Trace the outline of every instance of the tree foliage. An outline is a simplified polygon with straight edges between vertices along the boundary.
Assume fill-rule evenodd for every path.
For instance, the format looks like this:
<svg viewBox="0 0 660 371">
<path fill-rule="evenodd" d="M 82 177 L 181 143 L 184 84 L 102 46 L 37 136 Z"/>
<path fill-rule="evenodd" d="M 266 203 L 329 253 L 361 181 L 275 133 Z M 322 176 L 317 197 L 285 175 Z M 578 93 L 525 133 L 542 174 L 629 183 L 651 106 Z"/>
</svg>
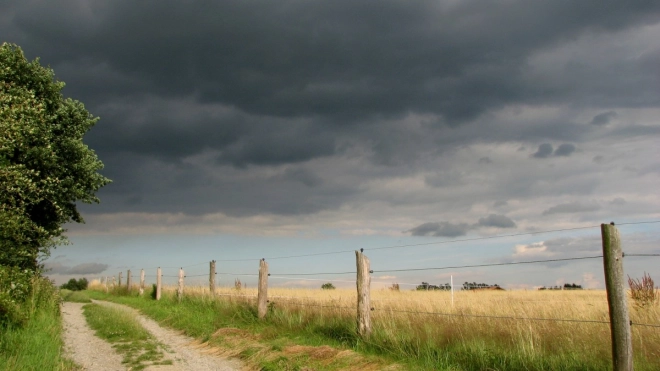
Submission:
<svg viewBox="0 0 660 371">
<path fill-rule="evenodd" d="M 325 290 L 334 290 L 335 288 L 335 286 L 331 283 L 326 283 L 322 284 L 321 288 Z"/>
<path fill-rule="evenodd" d="M 76 207 L 78 201 L 88 203 L 99 202 L 94 192 L 111 181 L 97 172 L 104 167 L 94 152 L 83 143 L 83 135 L 99 120 L 90 114 L 80 102 L 64 97 L 61 93 L 64 83 L 57 81 L 52 70 L 40 65 L 38 59 L 28 62 L 18 45 L 3 43 L 0 52 L 0 265 L 36 271 L 38 267 L 37 257 L 48 254 L 51 247 L 64 240 L 62 224 L 69 222 L 84 222 Z"/>
<path fill-rule="evenodd" d="M 75 278 L 71 278 L 67 283 L 61 285 L 60 288 L 63 289 L 67 289 L 73 291 L 77 291 L 86 290 L 89 284 L 87 279 L 85 278 L 81 278 L 77 280 Z"/>
</svg>

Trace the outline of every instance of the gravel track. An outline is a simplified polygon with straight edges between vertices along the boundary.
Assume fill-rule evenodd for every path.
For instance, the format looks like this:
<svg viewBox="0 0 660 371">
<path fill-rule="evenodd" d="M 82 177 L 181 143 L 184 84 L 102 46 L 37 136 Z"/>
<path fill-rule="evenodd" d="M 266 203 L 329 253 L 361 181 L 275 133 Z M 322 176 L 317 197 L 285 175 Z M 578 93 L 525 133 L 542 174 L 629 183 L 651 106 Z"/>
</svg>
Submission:
<svg viewBox="0 0 660 371">
<path fill-rule="evenodd" d="M 82 311 L 83 304 L 65 302 L 62 306 L 62 311 L 64 331 L 65 353 L 68 357 L 88 371 L 122 371 L 127 369 L 121 362 L 123 357 L 117 354 L 110 344 L 94 335 L 94 331 L 89 328 Z M 173 330 L 162 328 L 159 324 L 127 306 L 103 301 L 93 300 L 97 304 L 115 307 L 135 313 L 139 321 L 152 335 L 169 350 L 165 354 L 165 358 L 173 361 L 172 365 L 149 366 L 145 370 L 163 370 L 204 371 L 208 370 L 219 371 L 240 371 L 243 367 L 242 363 L 237 360 L 223 358 L 204 353 L 197 349 L 190 346 L 194 339 L 181 334 Z"/>
</svg>

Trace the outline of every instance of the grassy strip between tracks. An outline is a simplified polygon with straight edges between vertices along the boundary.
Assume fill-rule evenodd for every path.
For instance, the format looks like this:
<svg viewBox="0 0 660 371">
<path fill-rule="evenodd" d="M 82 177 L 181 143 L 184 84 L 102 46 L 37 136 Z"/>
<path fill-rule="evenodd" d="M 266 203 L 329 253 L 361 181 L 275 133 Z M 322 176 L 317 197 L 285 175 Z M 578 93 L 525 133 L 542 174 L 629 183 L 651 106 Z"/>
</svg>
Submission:
<svg viewBox="0 0 660 371">
<path fill-rule="evenodd" d="M 126 310 L 95 304 L 88 304 L 83 307 L 83 312 L 91 328 L 96 331 L 97 336 L 110 342 L 120 355 L 124 355 L 123 363 L 132 370 L 141 370 L 150 365 L 170 365 L 173 361 L 164 359 L 164 347 L 146 330 L 140 324 L 133 313 Z"/>
</svg>

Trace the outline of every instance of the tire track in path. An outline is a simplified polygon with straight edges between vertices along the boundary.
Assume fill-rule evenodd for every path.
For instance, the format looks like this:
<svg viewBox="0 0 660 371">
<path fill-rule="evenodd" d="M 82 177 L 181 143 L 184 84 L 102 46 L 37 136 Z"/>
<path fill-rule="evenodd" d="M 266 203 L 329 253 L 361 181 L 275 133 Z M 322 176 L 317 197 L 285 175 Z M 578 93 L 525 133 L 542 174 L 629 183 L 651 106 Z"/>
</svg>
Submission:
<svg viewBox="0 0 660 371">
<path fill-rule="evenodd" d="M 172 359 L 173 365 L 148 366 L 145 370 L 219 371 L 240 371 L 244 366 L 239 360 L 223 358 L 209 354 L 190 346 L 194 339 L 173 330 L 161 327 L 157 322 L 141 314 L 135 309 L 119 304 L 94 300 L 95 304 L 109 306 L 134 313 L 141 325 L 169 350 L 165 355 L 166 359 Z M 90 371 L 123 371 L 127 368 L 121 364 L 122 356 L 116 353 L 109 343 L 95 336 L 93 330 L 88 326 L 81 308 L 86 304 L 64 302 L 62 306 L 62 311 L 64 330 L 65 354 L 85 370 Z"/>
</svg>

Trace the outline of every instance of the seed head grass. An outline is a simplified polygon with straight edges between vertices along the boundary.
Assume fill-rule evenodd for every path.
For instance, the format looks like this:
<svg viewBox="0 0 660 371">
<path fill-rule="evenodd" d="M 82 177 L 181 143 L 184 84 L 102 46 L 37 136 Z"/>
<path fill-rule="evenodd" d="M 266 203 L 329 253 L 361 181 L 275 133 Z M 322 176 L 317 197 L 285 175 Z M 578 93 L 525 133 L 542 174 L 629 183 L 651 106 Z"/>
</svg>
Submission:
<svg viewBox="0 0 660 371">
<path fill-rule="evenodd" d="M 348 289 L 316 290 L 269 287 L 269 309 L 265 321 L 256 319 L 256 289 L 217 288 L 213 297 L 206 287 L 186 287 L 178 315 L 185 311 L 195 311 L 196 316 L 204 316 L 203 324 L 174 325 L 204 342 L 229 343 L 240 351 L 232 356 L 274 360 L 259 354 L 271 352 L 290 359 L 290 354 L 277 349 L 289 349 L 291 338 L 300 346 L 329 346 L 389 360 L 387 364 L 398 363 L 405 369 L 434 370 L 478 370 L 489 369 L 512 370 L 599 370 L 611 368 L 611 353 L 609 321 L 606 293 L 601 290 L 531 291 L 457 291 L 452 301 L 451 293 L 444 291 L 400 291 L 385 289 L 371 291 L 373 333 L 369 339 L 361 339 L 356 333 L 357 291 Z M 660 307 L 656 305 L 641 310 L 630 310 L 636 370 L 660 370 L 660 332 L 657 328 L 640 326 L 644 324 L 660 324 Z M 259 342 L 268 342 L 268 347 L 260 348 L 254 345 L 243 347 L 221 330 L 230 328 L 258 335 Z M 161 309 L 163 321 L 175 324 L 174 309 Z M 175 297 L 176 286 L 165 286 L 163 290 L 164 300 Z M 340 367 L 318 369 L 349 369 Z M 138 304 L 147 307 L 153 304 Z"/>
</svg>

